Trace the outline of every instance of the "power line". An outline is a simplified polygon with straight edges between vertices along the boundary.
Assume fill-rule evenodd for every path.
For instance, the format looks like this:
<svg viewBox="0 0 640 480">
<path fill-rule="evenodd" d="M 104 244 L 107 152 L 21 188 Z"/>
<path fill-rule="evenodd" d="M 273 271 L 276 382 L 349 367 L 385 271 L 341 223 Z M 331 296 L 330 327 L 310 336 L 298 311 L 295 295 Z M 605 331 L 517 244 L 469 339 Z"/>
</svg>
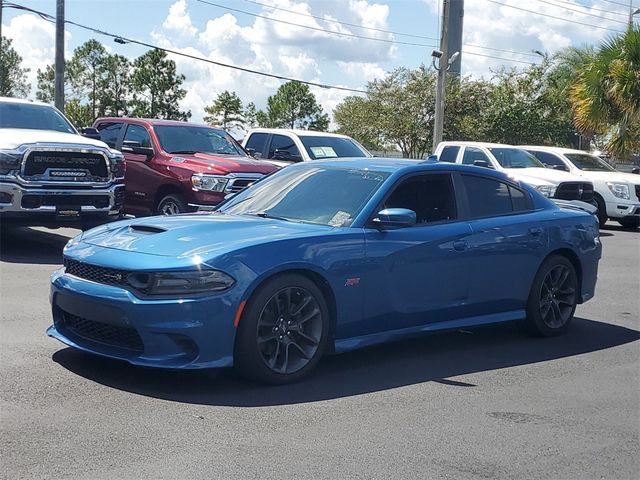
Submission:
<svg viewBox="0 0 640 480">
<path fill-rule="evenodd" d="M 478 48 L 495 51 L 508 53 L 513 54 L 529 56 L 533 57 L 537 57 L 540 55 L 533 53 L 516 51 L 505 49 L 490 47 L 474 44 L 465 43 L 464 46 Z"/>
<path fill-rule="evenodd" d="M 628 7 L 631 5 L 623 3 L 611 0 L 602 0 L 608 3 L 614 4 L 626 7 Z M 639 8 L 636 6 L 632 6 L 632 8 Z"/>
<path fill-rule="evenodd" d="M 471 52 L 465 51 L 463 49 L 463 53 L 488 58 L 504 60 L 502 57 Z M 535 65 L 535 63 L 533 62 L 525 61 L 523 60 L 509 59 L 509 61 L 518 63 L 531 65 Z"/>
<path fill-rule="evenodd" d="M 486 1 L 505 7 L 507 7 L 530 13 L 563 21 L 571 23 L 578 24 L 595 28 L 602 29 L 619 33 L 624 33 L 623 31 L 597 25 L 595 25 L 568 19 L 543 13 L 532 10 L 525 9 L 517 6 L 503 3 L 493 0 L 486 0 Z"/>
<path fill-rule="evenodd" d="M 555 4 L 545 0 L 537 0 L 542 3 L 543 3 L 559 8 L 564 9 L 582 14 L 600 19 L 618 23 L 626 25 L 628 23 L 625 21 L 623 21 L 609 18 L 599 15 L 566 6 L 560 5 Z M 586 6 L 582 8 L 587 8 Z"/>
<path fill-rule="evenodd" d="M 343 25 L 353 27 L 390 34 L 422 39 L 439 41 L 439 38 L 430 37 L 395 31 L 386 30 L 372 27 L 367 27 L 360 25 L 339 20 L 330 19 L 316 15 L 308 14 L 271 5 L 252 0 L 244 0 L 245 2 L 268 8 L 306 17 L 313 18 L 319 20 Z"/>
<path fill-rule="evenodd" d="M 181 56 L 227 68 L 233 69 L 245 72 L 286 81 L 294 81 L 317 87 L 328 89 L 333 89 L 358 93 L 367 93 L 367 91 L 353 88 L 325 84 L 297 79 L 276 74 L 269 73 L 228 64 L 162 47 L 123 36 L 114 34 L 92 27 L 69 20 L 65 20 L 65 23 L 90 31 L 94 33 L 110 37 L 122 44 L 122 42 L 135 44 L 149 48 L 156 49 L 176 55 Z M 11 3 L 4 3 L 5 7 L 27 11 L 35 14 L 50 22 L 55 22 L 55 18 L 49 14 L 17 4 Z"/>
<path fill-rule="evenodd" d="M 619 12 L 601 9 L 593 7 L 591 7 L 583 6 L 583 8 L 591 10 L 608 14 L 617 15 L 621 16 L 628 17 L 628 13 Z M 562 0 L 553 0 L 559 3 L 574 6 L 582 6 L 582 5 Z"/>
</svg>

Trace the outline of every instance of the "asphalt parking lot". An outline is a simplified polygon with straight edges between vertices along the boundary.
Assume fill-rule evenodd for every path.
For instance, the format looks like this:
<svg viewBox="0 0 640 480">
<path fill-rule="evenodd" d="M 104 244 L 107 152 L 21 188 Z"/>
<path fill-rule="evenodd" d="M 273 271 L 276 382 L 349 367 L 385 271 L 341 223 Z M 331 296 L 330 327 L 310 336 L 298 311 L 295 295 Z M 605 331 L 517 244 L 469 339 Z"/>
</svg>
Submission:
<svg viewBox="0 0 640 480">
<path fill-rule="evenodd" d="M 566 336 L 552 339 L 529 338 L 512 325 L 493 326 L 466 332 L 452 332 L 323 359 L 318 371 L 304 382 L 282 387 L 266 387 L 248 383 L 229 372 L 169 372 L 138 368 L 81 354 L 45 336 L 45 329 L 50 323 L 48 274 L 60 265 L 62 247 L 75 230 L 22 229 L 3 231 L 0 241 L 0 370 L 1 400 L 0 477 L 5 478 L 150 478 L 403 478 L 587 478 L 635 479 L 640 478 L 640 233 L 611 226 L 601 232 L 604 248 L 595 300 L 578 307 L 574 325 Z"/>
</svg>

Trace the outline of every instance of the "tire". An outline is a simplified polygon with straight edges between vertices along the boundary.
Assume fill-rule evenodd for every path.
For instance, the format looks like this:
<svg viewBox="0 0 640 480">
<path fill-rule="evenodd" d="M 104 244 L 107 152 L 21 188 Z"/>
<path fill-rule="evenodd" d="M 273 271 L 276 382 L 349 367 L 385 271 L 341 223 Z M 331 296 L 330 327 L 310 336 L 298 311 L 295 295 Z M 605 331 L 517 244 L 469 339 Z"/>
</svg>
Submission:
<svg viewBox="0 0 640 480">
<path fill-rule="evenodd" d="M 535 334 L 548 337 L 564 333 L 571 323 L 577 305 L 578 293 L 578 280 L 574 266 L 567 258 L 559 255 L 553 255 L 544 261 L 537 272 L 532 285 L 526 307 L 526 325 L 529 331 Z"/>
<path fill-rule="evenodd" d="M 157 215 L 173 215 L 187 212 L 188 208 L 186 203 L 182 195 L 173 193 L 175 194 L 170 194 L 163 197 L 158 204 L 156 211 Z"/>
<path fill-rule="evenodd" d="M 325 350 L 328 337 L 329 323 L 329 313 L 326 301 L 320 289 L 309 278 L 296 274 L 284 274 L 267 281 L 252 295 L 245 308 L 239 323 L 234 350 L 234 365 L 241 375 L 252 380 L 270 384 L 282 384 L 294 382 L 306 376 L 314 369 Z"/>
<path fill-rule="evenodd" d="M 608 219 L 605 202 L 599 195 L 595 195 L 594 198 L 596 202 L 597 206 L 597 216 L 599 223 L 599 227 L 602 228 L 604 227 Z"/>
<path fill-rule="evenodd" d="M 634 218 L 618 219 L 618 223 L 625 228 L 634 229 L 639 228 L 640 226 L 640 219 L 637 217 Z"/>
</svg>

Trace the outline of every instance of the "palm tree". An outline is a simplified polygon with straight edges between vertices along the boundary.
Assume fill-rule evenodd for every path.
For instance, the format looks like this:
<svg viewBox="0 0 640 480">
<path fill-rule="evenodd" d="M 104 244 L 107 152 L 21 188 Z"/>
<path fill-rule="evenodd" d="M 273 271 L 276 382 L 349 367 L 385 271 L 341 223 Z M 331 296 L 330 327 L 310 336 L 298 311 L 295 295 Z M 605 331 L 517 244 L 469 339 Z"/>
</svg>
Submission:
<svg viewBox="0 0 640 480">
<path fill-rule="evenodd" d="M 611 38 L 604 42 L 591 58 L 587 58 L 570 90 L 570 97 L 573 109 L 576 128 L 585 135 L 591 135 L 595 133 L 608 134 L 609 138 L 607 148 L 619 158 L 628 159 L 632 153 L 640 148 L 640 26 L 630 27 L 624 34 Z"/>
</svg>

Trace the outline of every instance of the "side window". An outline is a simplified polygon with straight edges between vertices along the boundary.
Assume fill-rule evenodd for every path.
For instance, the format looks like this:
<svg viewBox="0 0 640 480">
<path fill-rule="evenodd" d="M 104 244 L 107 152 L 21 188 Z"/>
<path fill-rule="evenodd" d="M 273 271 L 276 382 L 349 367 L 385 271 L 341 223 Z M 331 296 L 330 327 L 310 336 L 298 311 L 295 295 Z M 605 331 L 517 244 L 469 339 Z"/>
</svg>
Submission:
<svg viewBox="0 0 640 480">
<path fill-rule="evenodd" d="M 127 130 L 125 134 L 124 141 L 131 141 L 136 142 L 142 147 L 152 147 L 149 132 L 143 127 L 135 124 L 131 124 L 127 126 Z"/>
<path fill-rule="evenodd" d="M 124 123 L 118 123 L 108 122 L 106 123 L 101 123 L 96 127 L 100 134 L 101 140 L 114 149 L 116 147 L 116 143 L 121 129 Z"/>
<path fill-rule="evenodd" d="M 440 154 L 438 160 L 444 162 L 455 163 L 460 147 L 451 145 L 449 146 L 445 146 Z"/>
<path fill-rule="evenodd" d="M 283 135 L 273 135 L 269 149 L 268 156 L 269 159 L 273 158 L 276 150 L 286 151 L 290 156 L 295 156 L 300 157 L 300 153 L 293 140 L 293 139 Z"/>
<path fill-rule="evenodd" d="M 470 218 L 476 218 L 497 216 L 511 213 L 515 211 L 525 211 L 529 210 L 528 198 L 524 192 L 505 183 L 493 179 L 470 175 L 461 175 L 461 179 L 466 193 Z"/>
<path fill-rule="evenodd" d="M 451 175 L 447 174 L 432 174 L 411 177 L 403 181 L 394 190 L 384 203 L 383 208 L 406 208 L 416 212 L 417 224 L 422 224 L 449 220 L 453 220 L 457 217 L 456 213 L 455 198 Z"/>
<path fill-rule="evenodd" d="M 486 161 L 490 166 L 491 164 L 489 159 L 486 155 L 481 149 L 474 147 L 466 147 L 464 151 L 462 162 L 464 164 L 470 165 L 474 165 L 474 162 L 478 160 L 481 161 Z"/>
<path fill-rule="evenodd" d="M 526 150 L 533 155 L 539 160 L 546 166 L 559 166 L 566 167 L 564 163 L 556 155 L 546 152 Z"/>
<path fill-rule="evenodd" d="M 268 135 L 267 133 L 252 133 L 249 138 L 245 147 L 246 148 L 255 150 L 257 155 L 261 156 L 264 149 L 264 146 L 266 142 Z"/>
</svg>

